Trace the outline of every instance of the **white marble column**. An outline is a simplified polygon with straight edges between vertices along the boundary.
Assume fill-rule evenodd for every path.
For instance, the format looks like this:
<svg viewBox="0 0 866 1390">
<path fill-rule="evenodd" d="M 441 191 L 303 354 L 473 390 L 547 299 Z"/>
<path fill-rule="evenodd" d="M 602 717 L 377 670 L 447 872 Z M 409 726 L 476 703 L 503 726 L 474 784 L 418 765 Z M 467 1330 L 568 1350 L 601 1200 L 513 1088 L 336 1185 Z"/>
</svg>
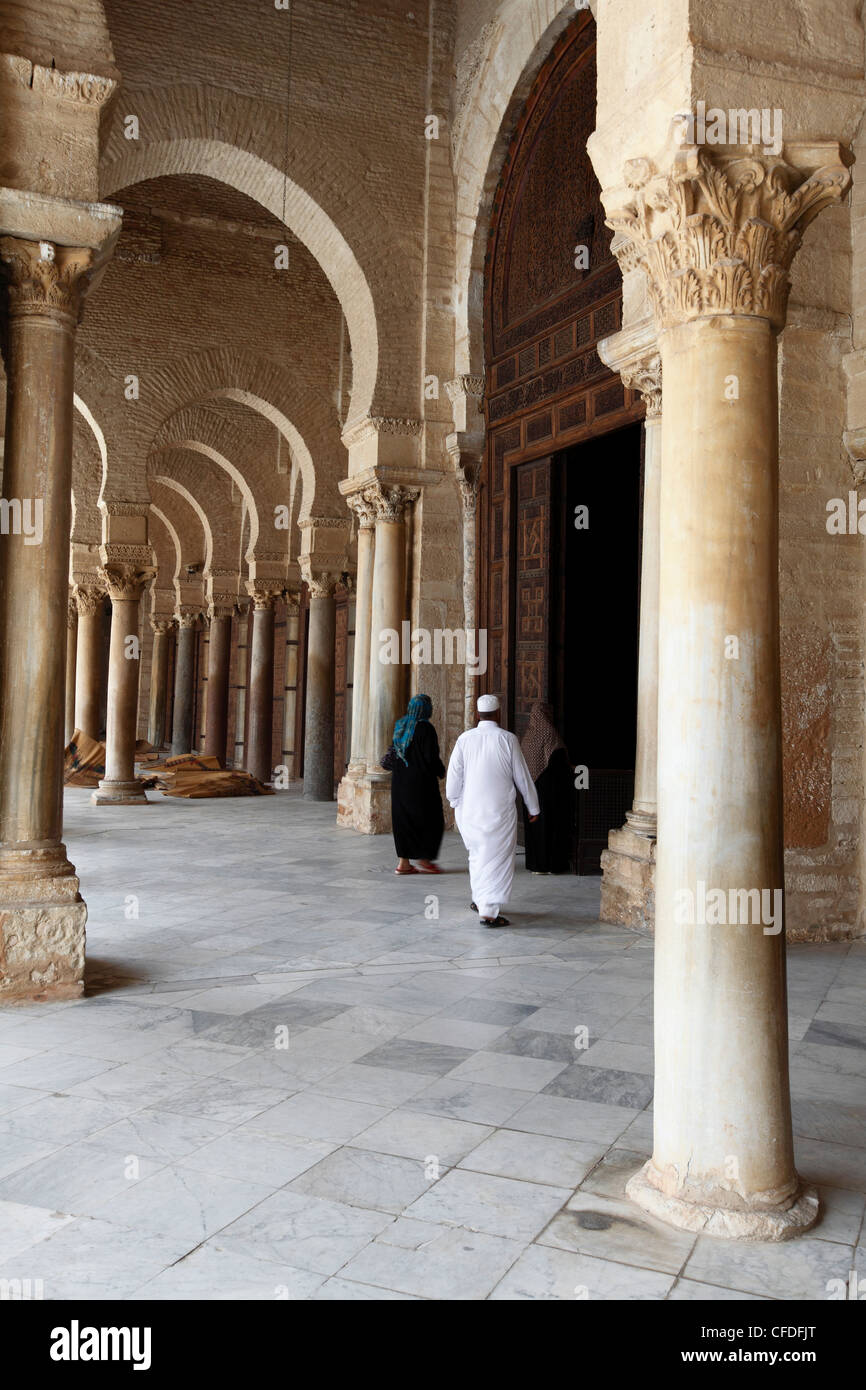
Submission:
<svg viewBox="0 0 866 1390">
<path fill-rule="evenodd" d="M 141 569 L 135 564 L 121 564 L 108 562 L 103 571 L 112 606 L 105 752 L 105 775 L 90 798 L 96 806 L 139 804 L 149 804 L 143 785 L 135 775 L 135 756 L 140 666 L 140 601 L 143 588 L 154 576 L 154 569 Z"/>
<path fill-rule="evenodd" d="M 351 746 L 349 776 L 363 774 L 367 765 L 369 730 L 370 663 L 371 649 L 373 585 L 375 550 L 375 508 L 359 493 L 347 499 L 358 520 L 353 682 Z"/>
<path fill-rule="evenodd" d="M 662 462 L 659 615 L 658 855 L 656 904 L 654 1145 L 652 1159 L 628 1184 L 628 1192 L 645 1210 L 686 1229 L 741 1239 L 780 1240 L 800 1233 L 817 1219 L 817 1196 L 802 1186 L 794 1166 L 788 1072 L 784 929 L 778 583 L 778 416 L 776 334 L 784 326 L 790 266 L 804 228 L 824 205 L 839 200 L 850 182 L 837 146 L 785 147 L 800 166 L 752 153 L 674 145 L 657 160 L 631 160 L 623 188 L 603 194 L 610 223 L 624 240 L 620 261 L 645 269 L 659 333 L 665 404 Z"/>
<path fill-rule="evenodd" d="M 610 831 L 608 845 L 601 858 L 602 876 L 600 914 L 601 921 L 651 929 L 654 921 L 654 884 L 657 826 L 659 574 L 662 400 L 661 360 L 654 325 L 649 323 L 632 332 L 624 331 L 599 345 L 599 354 L 606 363 L 619 371 L 625 386 L 640 391 L 645 402 L 643 490 L 635 774 L 633 804 L 623 827 Z"/>
<path fill-rule="evenodd" d="M 405 711 L 408 671 L 402 662 L 384 661 L 380 658 L 386 647 L 382 639 L 385 633 L 401 634 L 406 605 L 405 531 L 407 506 L 418 496 L 418 488 L 376 486 L 366 491 L 375 509 L 375 548 L 373 569 L 371 639 L 369 666 L 369 698 L 367 757 L 368 776 L 388 783 L 390 775 L 381 768 L 381 758 L 391 743 L 395 722 Z"/>
<path fill-rule="evenodd" d="M 335 590 L 340 576 L 336 574 L 311 574 L 308 570 L 304 577 L 310 591 L 306 670 L 306 693 L 304 759 L 304 797 L 319 801 L 332 801 L 334 797 L 335 652 L 336 611 Z"/>
</svg>

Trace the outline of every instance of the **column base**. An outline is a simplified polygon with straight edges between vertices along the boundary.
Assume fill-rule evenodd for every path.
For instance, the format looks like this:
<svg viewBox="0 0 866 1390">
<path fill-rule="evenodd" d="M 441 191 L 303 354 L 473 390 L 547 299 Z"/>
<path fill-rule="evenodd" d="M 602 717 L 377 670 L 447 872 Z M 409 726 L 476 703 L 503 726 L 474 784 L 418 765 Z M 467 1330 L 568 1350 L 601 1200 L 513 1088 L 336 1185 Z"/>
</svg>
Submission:
<svg viewBox="0 0 866 1390">
<path fill-rule="evenodd" d="M 371 774 L 361 769 L 354 775 L 351 766 L 339 784 L 337 799 L 337 825 L 367 834 L 388 834 L 391 830 L 391 812 L 390 779 L 388 774 Z"/>
<path fill-rule="evenodd" d="M 620 829 L 609 832 L 608 848 L 601 855 L 602 875 L 600 921 L 653 931 L 655 907 L 654 892 L 656 841 L 655 837 L 632 828 L 630 812 L 628 823 Z"/>
<path fill-rule="evenodd" d="M 92 794 L 90 799 L 93 805 L 150 805 L 142 782 L 136 778 L 130 781 L 119 781 L 103 779 L 96 790 Z"/>
<path fill-rule="evenodd" d="M 86 906 L 79 893 L 79 881 L 63 853 L 63 867 L 48 877 L 38 877 L 37 864 L 44 856 L 35 852 L 30 873 L 26 866 L 29 857 L 24 854 L 21 875 L 0 875 L 0 1004 L 22 1001 L 43 1001 L 80 997 L 84 988 Z"/>
<path fill-rule="evenodd" d="M 817 1190 L 801 1185 L 795 1199 L 788 1205 L 772 1206 L 770 1197 L 757 1198 L 754 1206 L 734 1207 L 710 1202 L 695 1202 L 676 1196 L 666 1194 L 659 1188 L 660 1176 L 651 1160 L 625 1185 L 628 1197 L 651 1216 L 682 1229 L 716 1237 L 746 1241 L 778 1242 L 795 1238 L 811 1228 L 817 1220 L 820 1206 Z M 735 1194 L 725 1191 L 723 1195 L 728 1198 Z"/>
</svg>

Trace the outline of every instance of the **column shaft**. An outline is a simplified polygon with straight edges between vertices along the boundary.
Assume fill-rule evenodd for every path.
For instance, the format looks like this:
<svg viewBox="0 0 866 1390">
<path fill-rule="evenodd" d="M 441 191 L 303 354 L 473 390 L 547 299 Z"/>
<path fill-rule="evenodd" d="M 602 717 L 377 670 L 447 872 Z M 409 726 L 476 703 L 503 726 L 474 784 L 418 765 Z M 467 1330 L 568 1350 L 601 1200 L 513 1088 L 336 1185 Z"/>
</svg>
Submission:
<svg viewBox="0 0 866 1390">
<path fill-rule="evenodd" d="M 97 740 L 102 732 L 101 712 L 102 698 L 102 642 L 104 594 L 93 590 L 84 593 L 79 587 L 76 592 L 79 616 L 78 621 L 75 692 L 75 728 Z"/>
<path fill-rule="evenodd" d="M 654 1158 L 628 1189 L 641 1203 L 684 1226 L 768 1239 L 805 1222 L 801 1210 L 787 1216 L 800 1191 L 793 1156 L 788 1078 L 785 961 L 781 911 L 783 885 L 778 572 L 778 458 L 775 336 L 766 319 L 722 316 L 680 324 L 662 336 L 665 409 L 661 495 L 659 702 L 659 841 L 656 896 L 655 1075 Z M 739 382 L 739 399 L 734 410 L 718 386 L 733 375 Z M 716 890 L 725 904 L 721 914 L 706 914 L 706 893 Z M 754 894 L 762 908 L 755 918 Z"/>
<path fill-rule="evenodd" d="M 305 746 L 304 765 L 304 795 L 311 800 L 333 801 L 334 787 L 335 653 L 336 603 L 333 592 L 317 592 L 311 592 L 306 674 Z"/>
<path fill-rule="evenodd" d="M 208 658 L 206 721 L 204 750 L 206 754 L 217 756 L 225 767 L 228 730 L 228 710 L 232 621 L 231 614 L 215 614 L 211 619 Z"/>
<path fill-rule="evenodd" d="M 67 614 L 67 643 L 65 693 L 65 717 L 64 738 L 67 745 L 70 741 L 75 728 L 75 701 L 77 649 L 78 614 L 74 597 L 70 597 Z"/>
<path fill-rule="evenodd" d="M 272 600 L 265 606 L 256 605 L 253 610 L 251 633 L 251 657 L 246 760 L 246 769 L 262 782 L 270 782 L 273 764 L 272 758 L 274 675 L 274 609 Z"/>
<path fill-rule="evenodd" d="M 195 655 L 196 631 L 193 620 L 181 616 L 177 635 L 171 755 L 176 756 L 190 753 L 192 749 Z"/>
<path fill-rule="evenodd" d="M 91 798 L 94 805 L 149 804 L 142 783 L 135 777 L 135 762 L 140 664 L 139 613 L 142 585 L 150 575 L 118 569 L 106 571 L 112 605 L 112 611 L 107 708 L 105 776 Z"/>
<path fill-rule="evenodd" d="M 391 743 L 395 722 L 404 711 L 406 672 L 402 663 L 384 662 L 379 659 L 383 649 L 379 635 L 387 630 L 401 635 L 405 604 L 405 524 L 402 514 L 397 519 L 377 518 L 376 525 L 372 601 L 371 640 L 369 667 L 369 730 L 367 762 L 369 772 L 384 776 L 379 761 Z"/>
<path fill-rule="evenodd" d="M 637 734 L 633 810 L 626 815 L 632 830 L 649 837 L 656 836 L 657 818 L 658 686 L 660 509 L 661 481 L 661 417 L 652 414 L 645 421 L 643 510 L 637 699 Z"/>
<path fill-rule="evenodd" d="M 354 772 L 363 774 L 366 770 L 368 756 L 370 693 L 370 670 L 373 582 L 375 555 L 375 532 L 373 526 L 361 524 L 357 539 L 357 575 L 353 679 L 350 775 Z"/>
<path fill-rule="evenodd" d="M 161 749 L 165 741 L 166 723 L 168 656 L 170 634 L 170 624 L 160 620 L 158 626 L 154 626 L 151 661 L 151 669 L 148 714 L 148 740 L 155 749 Z"/>
</svg>

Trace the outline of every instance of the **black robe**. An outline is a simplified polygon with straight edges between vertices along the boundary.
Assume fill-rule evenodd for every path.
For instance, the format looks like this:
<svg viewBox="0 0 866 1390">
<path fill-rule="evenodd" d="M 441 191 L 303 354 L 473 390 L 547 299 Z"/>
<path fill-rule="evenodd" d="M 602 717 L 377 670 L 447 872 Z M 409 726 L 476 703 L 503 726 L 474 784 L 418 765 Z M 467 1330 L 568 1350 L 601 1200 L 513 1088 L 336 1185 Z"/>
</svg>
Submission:
<svg viewBox="0 0 866 1390">
<path fill-rule="evenodd" d="M 399 858 L 435 861 L 439 852 L 444 831 L 444 817 L 439 782 L 446 770 L 440 758 L 437 733 L 428 720 L 420 720 L 416 726 L 414 736 L 406 752 L 407 764 L 399 759 L 392 773 L 391 791 L 392 825 L 395 847 Z"/>
<path fill-rule="evenodd" d="M 574 777 L 566 749 L 560 748 L 553 753 L 547 766 L 535 783 L 539 799 L 540 813 L 538 820 L 531 824 L 524 806 L 524 827 L 525 861 L 527 870 L 539 872 L 560 873 L 569 872 L 573 846 L 574 826 Z"/>
</svg>

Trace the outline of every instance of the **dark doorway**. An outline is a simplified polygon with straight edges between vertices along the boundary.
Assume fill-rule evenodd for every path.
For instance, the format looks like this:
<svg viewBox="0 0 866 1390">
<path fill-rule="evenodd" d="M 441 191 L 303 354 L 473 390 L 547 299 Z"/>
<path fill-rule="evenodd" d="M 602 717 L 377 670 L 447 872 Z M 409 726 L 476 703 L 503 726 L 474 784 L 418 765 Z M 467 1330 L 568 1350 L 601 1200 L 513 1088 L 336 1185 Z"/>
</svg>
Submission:
<svg viewBox="0 0 866 1390">
<path fill-rule="evenodd" d="M 642 425 L 634 424 L 573 447 L 560 456 L 562 509 L 559 543 L 559 611 L 553 614 L 556 649 L 552 662 L 554 702 L 573 765 L 588 768 L 588 785 L 576 794 L 574 869 L 580 874 L 600 873 L 600 857 L 611 829 L 621 827 L 632 804 L 636 739 Z"/>
</svg>

